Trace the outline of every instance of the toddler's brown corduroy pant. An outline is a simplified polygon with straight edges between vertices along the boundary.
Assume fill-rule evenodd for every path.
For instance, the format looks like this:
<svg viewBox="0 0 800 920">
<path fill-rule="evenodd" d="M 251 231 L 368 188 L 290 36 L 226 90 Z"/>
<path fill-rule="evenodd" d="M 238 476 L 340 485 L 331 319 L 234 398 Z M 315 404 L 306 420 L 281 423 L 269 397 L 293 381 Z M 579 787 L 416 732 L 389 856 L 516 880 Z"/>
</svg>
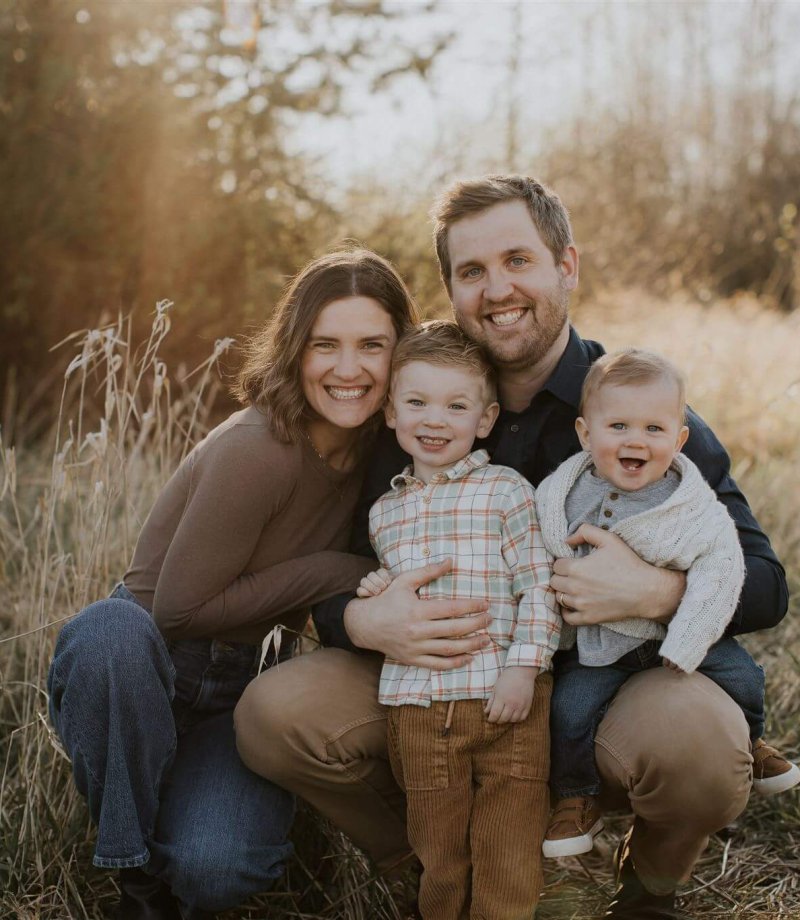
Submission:
<svg viewBox="0 0 800 920">
<path fill-rule="evenodd" d="M 636 872 L 654 892 L 671 889 L 688 877 L 708 842 L 709 835 L 732 821 L 746 806 L 752 774 L 747 725 L 739 707 L 715 684 L 700 674 L 677 674 L 664 667 L 635 675 L 620 689 L 598 728 L 595 750 L 603 787 L 603 806 L 632 809 L 635 818 L 631 846 Z M 386 745 L 387 707 L 378 704 L 377 692 L 382 656 L 326 649 L 293 659 L 263 673 L 248 686 L 235 712 L 237 743 L 247 766 L 307 800 L 367 851 L 381 870 L 388 871 L 408 855 L 403 794 L 391 774 Z"/>
<path fill-rule="evenodd" d="M 389 709 L 389 755 L 395 777 L 407 794 L 409 840 L 423 866 L 419 896 L 421 916 L 435 920 L 531 920 L 542 884 L 541 848 L 549 807 L 547 780 L 549 765 L 548 713 L 552 682 L 550 673 L 537 677 L 533 706 L 527 719 L 519 723 L 491 724 L 486 719 L 483 700 L 462 700 L 454 703 L 451 727 L 444 733 L 449 703 L 435 701 L 430 708 L 408 705 Z"/>
</svg>

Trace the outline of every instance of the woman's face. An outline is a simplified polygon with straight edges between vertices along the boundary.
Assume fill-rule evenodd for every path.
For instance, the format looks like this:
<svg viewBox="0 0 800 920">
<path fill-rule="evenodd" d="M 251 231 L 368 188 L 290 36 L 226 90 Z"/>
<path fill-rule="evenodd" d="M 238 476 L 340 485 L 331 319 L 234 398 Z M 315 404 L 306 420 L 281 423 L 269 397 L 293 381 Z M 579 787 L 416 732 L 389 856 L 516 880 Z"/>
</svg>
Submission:
<svg viewBox="0 0 800 920">
<path fill-rule="evenodd" d="M 353 296 L 333 301 L 325 306 L 316 319 L 305 347 L 301 367 L 302 385 L 305 398 L 313 411 L 336 427 L 347 429 L 357 428 L 382 408 L 388 388 L 391 356 L 397 338 L 391 317 L 377 300 L 369 297 Z"/>
</svg>

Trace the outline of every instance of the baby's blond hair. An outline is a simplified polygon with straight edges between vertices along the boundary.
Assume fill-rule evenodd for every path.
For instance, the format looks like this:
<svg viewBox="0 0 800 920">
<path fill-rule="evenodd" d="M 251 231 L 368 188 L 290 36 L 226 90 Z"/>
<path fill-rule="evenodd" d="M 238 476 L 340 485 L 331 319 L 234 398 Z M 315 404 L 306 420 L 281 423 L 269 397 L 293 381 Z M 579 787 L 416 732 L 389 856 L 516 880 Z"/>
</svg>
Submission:
<svg viewBox="0 0 800 920">
<path fill-rule="evenodd" d="M 673 382 L 677 391 L 680 420 L 684 421 L 686 408 L 685 395 L 686 385 L 684 375 L 671 361 L 656 353 L 640 349 L 630 348 L 601 356 L 591 367 L 585 379 L 582 390 L 579 412 L 583 416 L 590 401 L 604 386 L 639 385 L 662 379 Z"/>
</svg>

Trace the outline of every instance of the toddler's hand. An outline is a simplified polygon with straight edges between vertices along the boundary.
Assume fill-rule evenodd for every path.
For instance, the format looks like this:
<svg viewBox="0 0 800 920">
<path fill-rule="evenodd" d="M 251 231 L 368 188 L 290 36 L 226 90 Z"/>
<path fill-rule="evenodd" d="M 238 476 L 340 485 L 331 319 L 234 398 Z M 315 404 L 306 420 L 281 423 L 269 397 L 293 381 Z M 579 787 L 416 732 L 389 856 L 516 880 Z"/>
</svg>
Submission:
<svg viewBox="0 0 800 920">
<path fill-rule="evenodd" d="M 663 666 L 676 672 L 681 673 L 686 673 L 679 666 L 670 660 L 666 658 L 662 658 Z"/>
<path fill-rule="evenodd" d="M 533 667 L 516 666 L 504 668 L 494 688 L 492 696 L 486 703 L 485 712 L 490 723 L 520 722 L 527 718 L 533 701 L 535 681 L 540 669 Z"/>
<path fill-rule="evenodd" d="M 382 593 L 392 583 L 393 578 L 386 569 L 381 568 L 363 577 L 356 591 L 357 596 L 363 598 L 376 596 Z"/>
</svg>

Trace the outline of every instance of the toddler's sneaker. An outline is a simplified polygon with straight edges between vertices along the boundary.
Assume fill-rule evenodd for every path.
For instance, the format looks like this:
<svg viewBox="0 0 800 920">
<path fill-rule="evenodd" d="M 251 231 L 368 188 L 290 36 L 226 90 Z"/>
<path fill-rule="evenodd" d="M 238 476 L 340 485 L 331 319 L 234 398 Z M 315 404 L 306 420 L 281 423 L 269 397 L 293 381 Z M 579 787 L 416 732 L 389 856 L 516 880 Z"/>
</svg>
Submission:
<svg viewBox="0 0 800 920">
<path fill-rule="evenodd" d="M 769 745 L 761 738 L 752 745 L 753 767 L 753 786 L 756 792 L 763 796 L 771 796 L 785 791 L 800 783 L 800 768 L 788 760 L 777 750 Z"/>
<path fill-rule="evenodd" d="M 543 855 L 547 858 L 555 858 L 578 855 L 592 851 L 594 838 L 604 827 L 596 797 L 586 796 L 566 798 L 559 800 L 551 817 L 542 847 Z"/>
</svg>

